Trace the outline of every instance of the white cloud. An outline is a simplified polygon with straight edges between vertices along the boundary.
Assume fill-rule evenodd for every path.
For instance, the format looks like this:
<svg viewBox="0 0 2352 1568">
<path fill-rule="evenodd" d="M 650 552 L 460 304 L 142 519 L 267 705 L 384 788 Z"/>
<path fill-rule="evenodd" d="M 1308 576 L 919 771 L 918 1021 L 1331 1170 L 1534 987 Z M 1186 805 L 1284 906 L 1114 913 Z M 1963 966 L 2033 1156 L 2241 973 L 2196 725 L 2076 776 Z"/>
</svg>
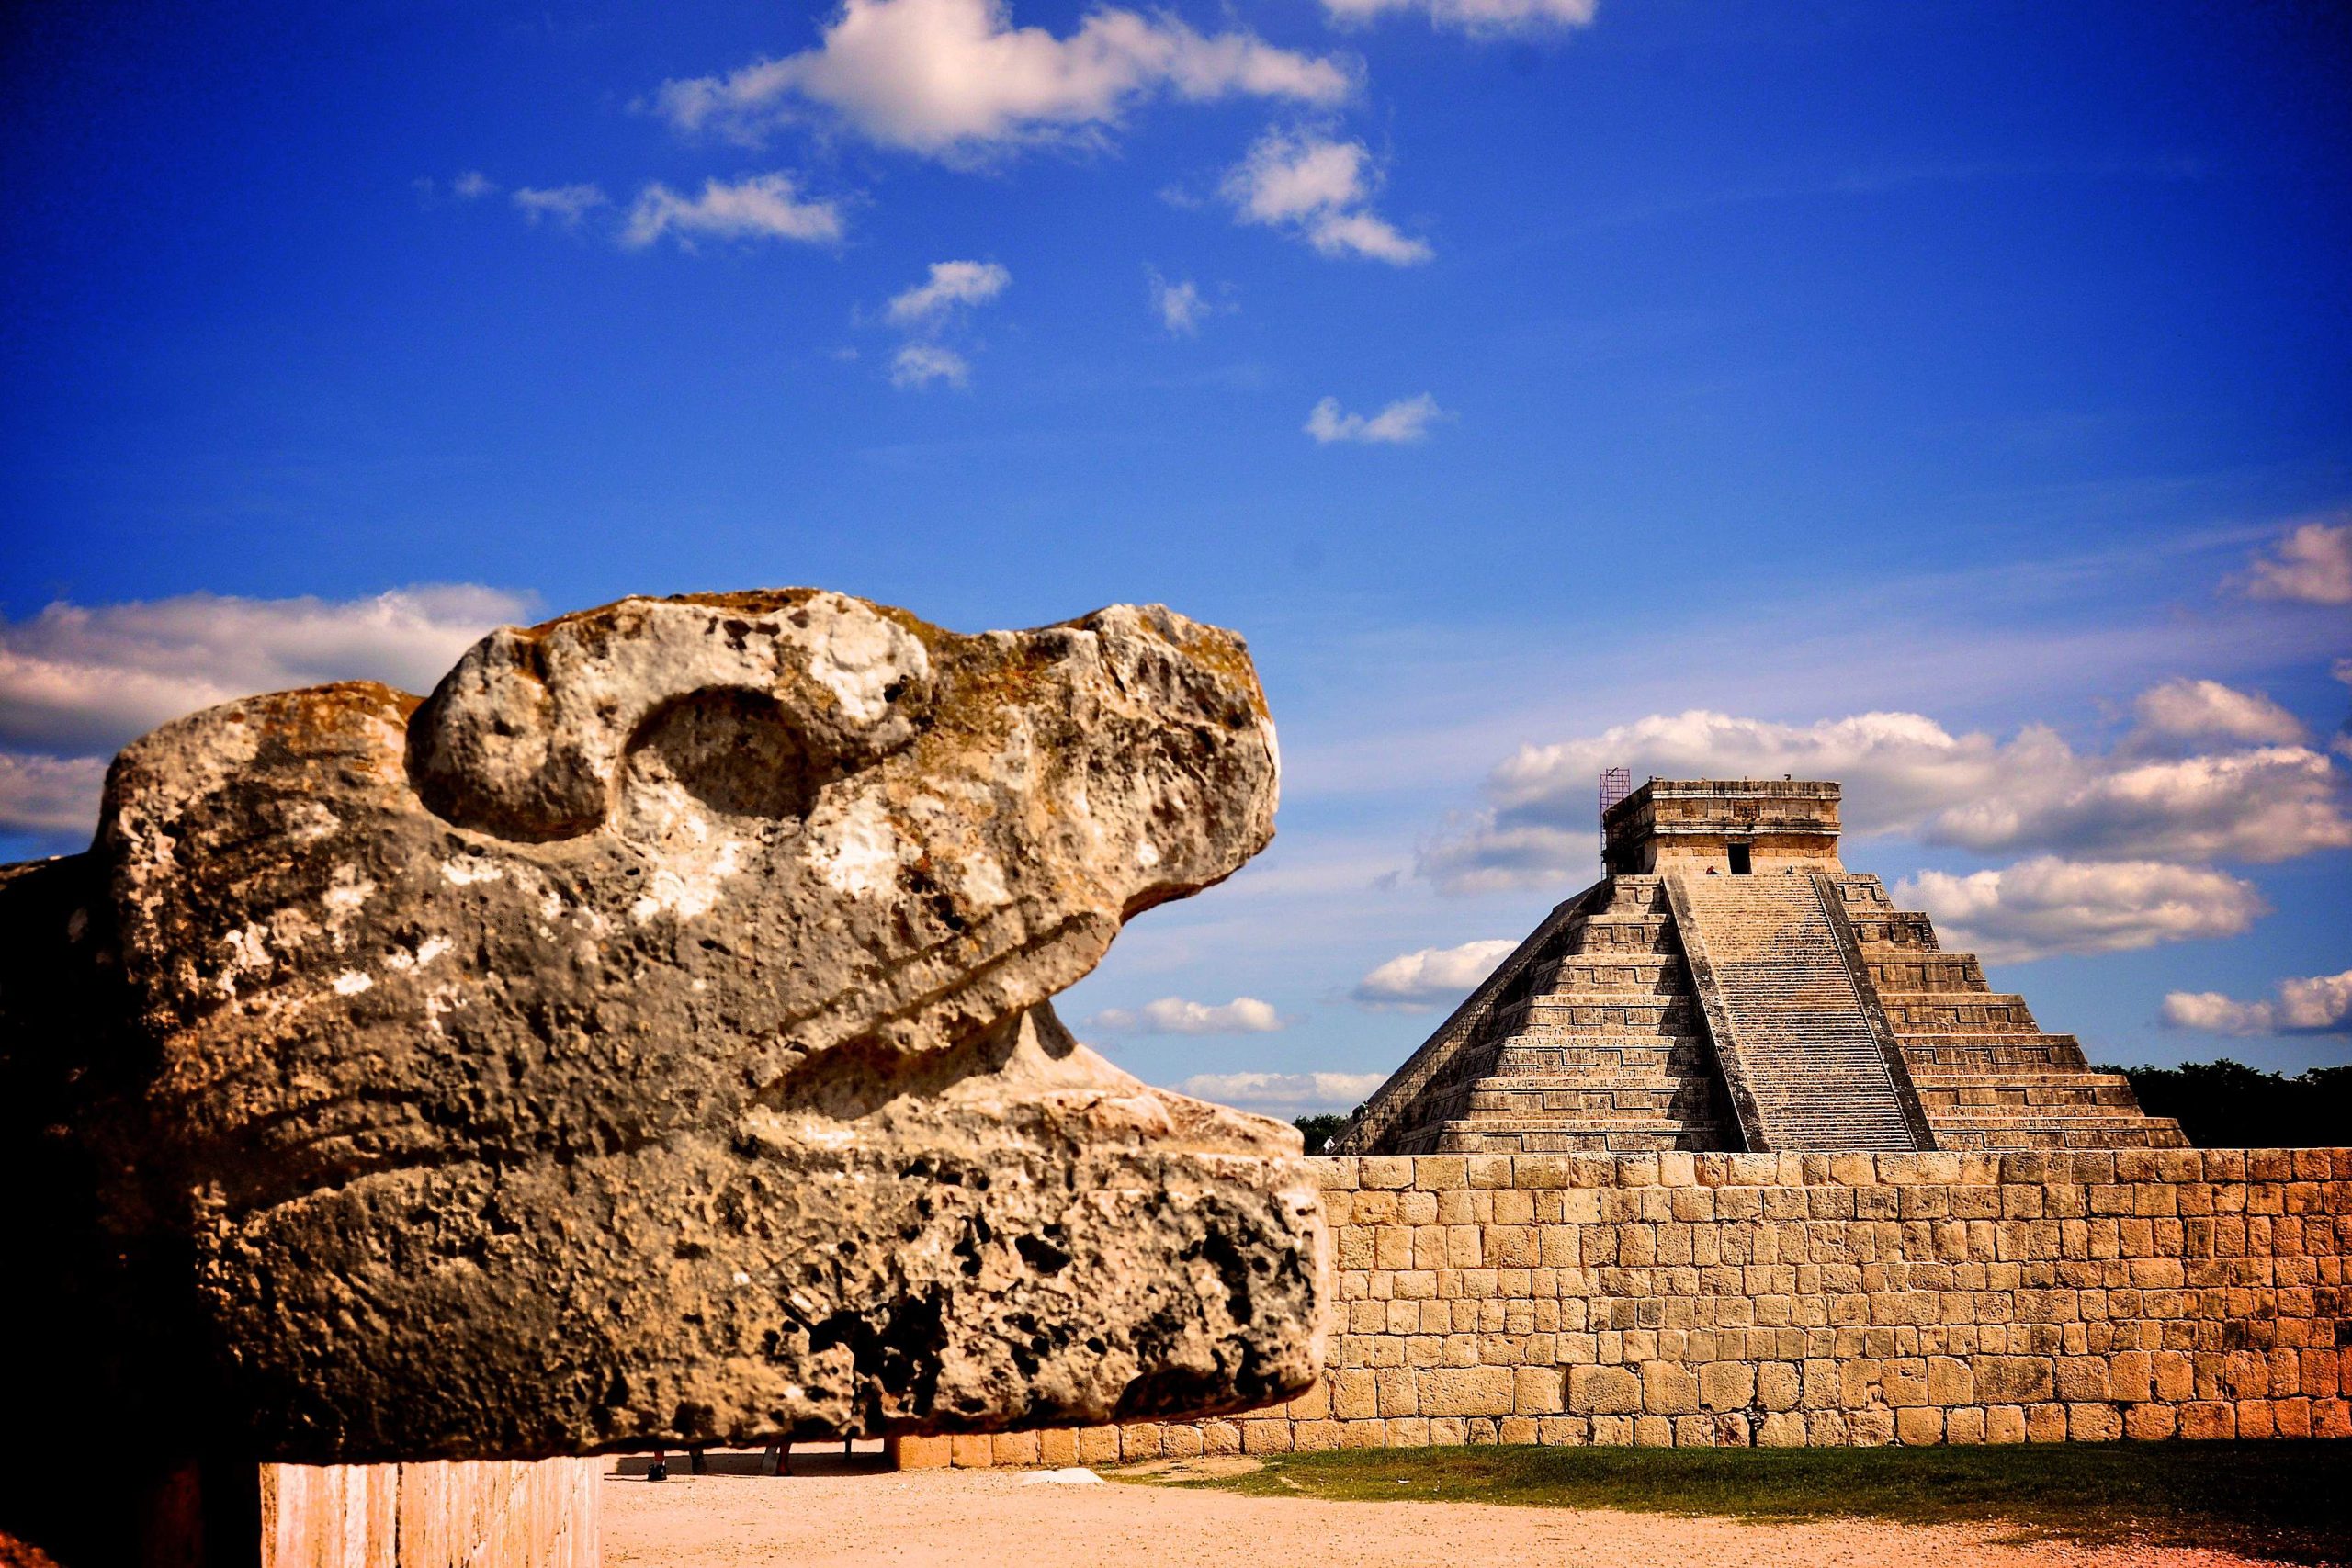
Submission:
<svg viewBox="0 0 2352 1568">
<path fill-rule="evenodd" d="M 2286 1032 L 2342 1033 L 2352 1030 L 2352 969 L 2330 976 L 2291 978 L 2280 981 L 2276 1000 L 2240 1001 L 2217 992 L 2172 992 L 2165 995 L 2160 1013 L 2161 1021 L 2168 1027 L 2233 1035 L 2267 1035 Z"/>
<path fill-rule="evenodd" d="M 1326 255 L 1353 254 L 1403 266 L 1426 262 L 1433 254 L 1427 243 L 1402 234 L 1366 206 L 1378 181 L 1369 151 L 1360 142 L 1334 141 L 1309 131 L 1267 131 L 1224 180 L 1223 190 L 1241 220 L 1285 229 L 1302 236 Z"/>
<path fill-rule="evenodd" d="M 419 586 L 349 602 L 303 598 L 255 600 L 203 593 L 99 606 L 55 603 L 28 621 L 0 624 L 0 739 L 61 751 L 109 752 L 149 728 L 191 711 L 251 694 L 354 678 L 376 678 L 413 692 L 429 691 L 465 649 L 493 626 L 527 618 L 533 604 L 523 596 L 470 584 Z"/>
<path fill-rule="evenodd" d="M 926 343 L 912 343 L 901 346 L 893 356 L 890 380 L 896 388 L 922 389 L 936 382 L 960 388 L 968 384 L 970 365 L 960 354 L 941 345 Z"/>
<path fill-rule="evenodd" d="M 1935 920 L 1949 947 L 1974 950 L 1992 963 L 2023 962 L 2051 955 L 2132 951 L 2170 942 L 2238 935 L 2268 908 L 2253 884 L 2221 871 L 2144 861 L 2078 863 L 2043 855 L 1999 869 L 1958 875 L 1929 870 L 1898 882 L 1891 891 L 1899 906 L 1922 908 Z"/>
<path fill-rule="evenodd" d="M 1176 1087 L 1181 1092 L 1197 1098 L 1283 1117 L 1323 1111 L 1347 1111 L 1365 1100 L 1385 1079 L 1385 1075 L 1318 1072 L 1296 1074 L 1243 1073 L 1193 1075 Z"/>
<path fill-rule="evenodd" d="M 2297 745 L 2308 739 L 2308 732 L 2300 719 L 2265 694 L 2239 690 L 2211 680 L 2176 679 L 2149 689 L 2134 701 L 2135 726 L 2131 743 L 2149 750 L 2170 743 L 2214 740 L 2237 743 Z"/>
<path fill-rule="evenodd" d="M 778 172 L 745 177 L 730 184 L 708 178 L 699 197 L 686 197 L 658 183 L 647 186 L 632 205 L 620 242 L 634 248 L 650 245 L 668 234 L 691 250 L 693 239 L 781 239 L 807 243 L 839 241 L 845 230 L 839 205 L 831 201 L 801 199 L 792 175 Z"/>
<path fill-rule="evenodd" d="M 1597 0 L 1322 0 L 1333 20 L 1345 24 L 1368 22 L 1393 12 L 1416 11 L 1425 14 L 1433 25 L 1456 28 L 1473 33 L 1588 26 L 1594 20 Z"/>
<path fill-rule="evenodd" d="M 249 694 L 350 679 L 376 679 L 413 692 L 428 692 L 467 648 L 495 626 L 528 619 L 534 605 L 522 596 L 472 585 L 424 585 L 349 602 L 305 598 L 258 600 L 202 594 L 97 606 L 57 603 L 23 623 L 0 622 L 0 739 L 31 750 L 0 751 L 0 829 L 43 833 L 85 832 L 94 826 L 106 757 L 138 735 L 190 712 Z"/>
<path fill-rule="evenodd" d="M 1202 320 L 1219 311 L 1203 295 L 1193 280 L 1171 282 L 1152 269 L 1147 269 L 1153 310 L 1170 335 L 1195 336 Z"/>
<path fill-rule="evenodd" d="M 1312 409 L 1304 428 L 1319 445 L 1344 442 L 1369 444 L 1411 444 L 1425 439 L 1430 424 L 1445 416 L 1431 395 L 1424 394 L 1391 402 L 1373 416 L 1343 412 L 1336 398 L 1324 398 Z"/>
<path fill-rule="evenodd" d="M 1488 812 L 1476 814 L 1454 832 L 1438 834 L 1419 846 L 1415 864 L 1416 874 L 1436 884 L 1442 893 L 1468 896 L 1555 886 L 1564 891 L 1590 882 L 1600 873 L 1599 830 L 1579 833 L 1538 823 L 1504 824 Z"/>
<path fill-rule="evenodd" d="M 494 193 L 498 186 L 480 171 L 466 171 L 452 180 L 450 187 L 452 194 L 458 198 L 471 201 Z"/>
<path fill-rule="evenodd" d="M 1095 1028 L 1128 1032 L 1190 1035 L 1273 1032 L 1286 1026 L 1272 1005 L 1254 998 L 1239 997 L 1226 1004 L 1211 1005 L 1168 996 L 1148 1003 L 1138 1010 L 1114 1009 L 1098 1013 L 1090 1021 Z"/>
<path fill-rule="evenodd" d="M 2352 845 L 2352 817 L 2346 812 L 2346 773 L 2324 754 L 2303 747 L 2272 746 L 2240 751 L 2118 766 L 2112 758 L 2074 757 L 2041 777 L 2018 777 L 1987 797 L 1947 808 L 1928 822 L 1927 838 L 1984 852 L 2038 846 L 2099 858 L 2150 854 L 2193 860 L 2226 859 L 2267 863 Z"/>
<path fill-rule="evenodd" d="M 608 197 L 594 184 L 575 184 L 551 187 L 519 187 L 512 193 L 510 200 L 535 224 L 544 220 L 557 221 L 567 227 L 576 227 L 589 212 L 608 203 Z"/>
<path fill-rule="evenodd" d="M 1609 764 L 1662 777 L 1796 777 L 1841 781 L 1846 828 L 1854 834 L 1894 833 L 1989 852 L 2041 851 L 2089 859 L 2240 860 L 2263 863 L 2352 844 L 2346 770 L 2310 746 L 2271 744 L 2168 759 L 2145 756 L 2146 726 L 2109 752 L 2079 752 L 2046 726 L 2027 726 L 2007 742 L 1981 731 L 1954 735 L 1926 715 L 1883 711 L 1796 725 L 1696 710 L 1647 716 L 1590 737 L 1521 749 L 1489 774 L 1487 807 L 1421 847 L 1418 870 L 1450 892 L 1548 885 L 1597 828 L 1593 780 Z M 2267 722 L 2258 700 L 2198 705 L 2159 698 L 2156 723 L 2255 726 Z"/>
<path fill-rule="evenodd" d="M 50 834 L 87 834 L 95 830 L 107 761 L 94 757 L 63 758 L 0 751 L 0 830 Z"/>
<path fill-rule="evenodd" d="M 754 140 L 775 123 L 813 106 L 876 143 L 949 160 L 968 160 L 1020 145 L 1102 134 L 1138 101 L 1164 92 L 1196 102 L 1240 95 L 1329 107 L 1346 98 L 1354 84 L 1340 63 L 1272 47 L 1246 31 L 1203 36 L 1175 19 L 1114 8 L 1096 9 L 1066 39 L 1038 28 L 1013 28 L 1006 6 L 996 0 L 848 0 L 823 30 L 820 46 L 778 60 L 762 60 L 728 74 L 665 82 L 657 96 L 658 108 L 681 130 L 711 130 Z"/>
<path fill-rule="evenodd" d="M 1351 993 L 1360 1006 L 1419 1010 L 1435 1003 L 1456 1001 L 1486 978 L 1519 944 L 1512 940 L 1477 940 L 1453 947 L 1422 949 L 1389 959 L 1367 973 Z"/>
<path fill-rule="evenodd" d="M 902 324 L 922 324 L 940 319 L 959 306 L 977 305 L 993 299 L 1010 285 L 1012 276 L 1005 267 L 992 263 L 955 260 L 931 263 L 927 282 L 906 289 L 888 302 L 888 316 L 891 321 Z"/>
<path fill-rule="evenodd" d="M 2272 1005 L 2267 1002 L 2242 1002 L 2219 992 L 2167 992 L 2160 1010 L 2159 1020 L 2166 1027 L 2232 1035 L 2258 1035 L 2273 1032 Z"/>
<path fill-rule="evenodd" d="M 2335 605 L 2352 604 L 2352 520 L 2337 522 L 2309 522 L 2293 528 L 2274 547 L 2274 554 L 2254 560 L 2245 586 L 2252 596 Z"/>
</svg>

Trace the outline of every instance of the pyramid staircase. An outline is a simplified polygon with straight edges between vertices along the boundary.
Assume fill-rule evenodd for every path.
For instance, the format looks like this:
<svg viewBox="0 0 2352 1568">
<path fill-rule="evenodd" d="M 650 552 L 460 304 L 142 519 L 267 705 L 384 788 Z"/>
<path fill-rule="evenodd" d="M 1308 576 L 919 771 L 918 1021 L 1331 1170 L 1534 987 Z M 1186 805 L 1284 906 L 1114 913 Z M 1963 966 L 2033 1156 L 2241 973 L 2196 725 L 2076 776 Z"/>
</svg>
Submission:
<svg viewBox="0 0 2352 1568">
<path fill-rule="evenodd" d="M 1856 944 L 1836 894 L 1817 874 L 1791 872 L 1769 876 L 1672 875 L 1667 883 L 1669 900 L 1747 1147 L 1752 1150 L 1870 1150 L 1897 1152 L 1934 1146 L 1900 1050 L 1869 986 L 1858 982 L 1849 952 Z"/>
</svg>

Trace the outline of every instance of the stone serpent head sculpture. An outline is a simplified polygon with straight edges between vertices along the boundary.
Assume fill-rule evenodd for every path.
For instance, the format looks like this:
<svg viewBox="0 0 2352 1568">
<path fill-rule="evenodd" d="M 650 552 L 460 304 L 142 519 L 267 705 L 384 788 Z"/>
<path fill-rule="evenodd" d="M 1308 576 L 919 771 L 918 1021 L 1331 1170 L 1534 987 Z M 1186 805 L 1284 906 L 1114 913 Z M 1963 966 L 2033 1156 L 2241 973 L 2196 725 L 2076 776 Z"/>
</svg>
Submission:
<svg viewBox="0 0 2352 1568">
<path fill-rule="evenodd" d="M 1072 1040 L 1047 1000 L 1094 966 L 1126 918 L 1226 878 L 1270 840 L 1278 774 L 1272 726 L 1241 640 L 1156 607 L 1119 607 L 1040 630 L 962 637 L 842 594 L 793 591 L 624 602 L 483 639 L 426 699 L 356 682 L 245 699 L 164 726 L 119 755 L 90 853 L 0 873 L 0 1084 L 6 1136 L 57 1201 L 42 1232 L 59 1314 L 111 1325 L 132 1386 L 144 1340 L 175 1360 L 184 1418 L 250 1457 L 315 1462 L 573 1453 L 653 1444 L 1072 1424 L 1258 1405 L 1304 1389 L 1317 1371 L 1323 1286 L 1318 1208 L 1291 1129 L 1143 1086 Z"/>
</svg>

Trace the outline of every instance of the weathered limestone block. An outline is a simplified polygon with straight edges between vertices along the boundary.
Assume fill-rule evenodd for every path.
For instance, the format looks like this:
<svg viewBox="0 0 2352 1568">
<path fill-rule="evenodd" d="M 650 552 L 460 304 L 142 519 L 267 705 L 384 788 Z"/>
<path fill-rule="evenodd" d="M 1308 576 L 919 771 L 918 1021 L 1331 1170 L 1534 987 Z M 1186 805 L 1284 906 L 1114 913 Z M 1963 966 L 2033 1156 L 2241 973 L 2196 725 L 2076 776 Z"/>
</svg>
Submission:
<svg viewBox="0 0 2352 1568">
<path fill-rule="evenodd" d="M 1278 776 L 1272 726 L 1240 639 L 1158 608 L 1115 608 L 1038 631 L 956 636 L 863 600 L 799 590 L 621 604 L 486 637 L 425 700 L 361 682 L 245 699 L 165 726 L 119 757 L 93 851 L 0 879 L 0 1132 L 62 1214 L 27 1244 L 52 1264 L 55 1313 L 107 1319 L 174 1367 L 120 1371 L 150 1419 L 252 1457 L 310 1462 L 541 1456 L 652 1444 L 1075 1426 L 1260 1406 L 1311 1385 L 1324 1291 L 1316 1186 L 1291 1128 L 1146 1088 L 1071 1040 L 1046 1000 L 1093 967 L 1125 919 L 1228 876 L 1270 839 Z"/>
</svg>

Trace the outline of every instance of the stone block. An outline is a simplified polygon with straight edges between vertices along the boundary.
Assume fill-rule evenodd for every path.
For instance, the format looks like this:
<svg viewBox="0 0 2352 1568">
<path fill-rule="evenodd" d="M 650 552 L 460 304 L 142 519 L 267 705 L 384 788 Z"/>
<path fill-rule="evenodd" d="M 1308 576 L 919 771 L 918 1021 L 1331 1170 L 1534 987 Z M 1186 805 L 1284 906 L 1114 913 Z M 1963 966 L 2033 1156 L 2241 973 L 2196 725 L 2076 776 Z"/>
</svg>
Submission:
<svg viewBox="0 0 2352 1568">
<path fill-rule="evenodd" d="M 1079 1462 L 1091 1466 L 1118 1463 L 1121 1458 L 1120 1427 L 1105 1425 L 1078 1428 Z"/>
<path fill-rule="evenodd" d="M 1526 1416 L 1555 1415 L 1565 1409 L 1565 1378 L 1563 1369 L 1556 1366 L 1520 1366 L 1512 1369 L 1513 1387 L 1512 1411 L 1517 1415 Z"/>
<path fill-rule="evenodd" d="M 2104 1357 L 2064 1357 L 2056 1362 L 2054 1383 L 2057 1398 L 2072 1403 L 2109 1400 L 2112 1396 L 2108 1359 Z"/>
<path fill-rule="evenodd" d="M 1720 1412 L 1744 1409 L 1756 1398 L 1757 1369 L 1749 1363 L 1738 1361 L 1716 1361 L 1702 1364 L 1698 1372 L 1700 1401 L 1705 1410 Z"/>
<path fill-rule="evenodd" d="M 1944 1441 L 1945 1415 L 1942 1409 L 1932 1406 L 1899 1408 L 1894 1414 L 1896 1438 L 1905 1445 L 1929 1445 Z"/>
<path fill-rule="evenodd" d="M 991 1437 L 986 1434 L 957 1434 L 951 1437 L 951 1461 L 955 1468 L 989 1469 L 993 1462 L 993 1444 Z"/>
<path fill-rule="evenodd" d="M 1429 1191 L 1444 1191 L 1464 1190 L 1467 1185 L 1467 1160 L 1462 1156 L 1425 1156 L 1415 1159 L 1413 1187 Z"/>
<path fill-rule="evenodd" d="M 1584 1417 L 1558 1416 L 1540 1418 L 1537 1423 L 1537 1442 L 1545 1446 L 1588 1446 L 1590 1442 L 1591 1422 Z"/>
<path fill-rule="evenodd" d="M 2113 1404 L 2079 1403 L 2067 1405 L 2067 1437 L 2075 1441 L 2111 1441 L 2123 1437 L 2123 1417 Z"/>
<path fill-rule="evenodd" d="M 1757 1367 L 1757 1398 L 1766 1410 L 1775 1412 L 1792 1410 L 1800 1403 L 1802 1383 L 1799 1365 L 1785 1361 L 1771 1361 Z"/>
<path fill-rule="evenodd" d="M 1894 1440 L 1894 1412 L 1889 1409 L 1876 1408 L 1845 1412 L 1848 1441 L 1853 1445 L 1866 1447 L 1885 1446 Z"/>
<path fill-rule="evenodd" d="M 2178 1433 L 2181 1438 L 2195 1439 L 2233 1439 L 2236 1435 L 2234 1408 L 2226 1403 L 2211 1401 L 2191 1402 L 2178 1408 Z M 2256 1153 L 2268 1153 L 2273 1151 L 2252 1151 Z"/>
<path fill-rule="evenodd" d="M 1509 1187 L 1512 1183 L 1513 1159 L 1509 1156 L 1472 1156 L 1465 1160 L 1465 1177 L 1469 1189 L 1489 1190 Z"/>
<path fill-rule="evenodd" d="M 1634 1440 L 1634 1417 L 1623 1415 L 1593 1416 L 1590 1419 L 1590 1435 L 1592 1446 L 1632 1446 Z"/>
<path fill-rule="evenodd" d="M 1507 1366 L 1430 1370 L 1415 1373 L 1419 1387 L 1419 1408 L 1418 1414 L 1452 1416 L 1492 1416 L 1511 1413 L 1514 1396 L 1514 1370 Z"/>
<path fill-rule="evenodd" d="M 1643 1409 L 1643 1385 L 1640 1378 L 1630 1369 L 1623 1366 L 1578 1365 L 1569 1370 L 1568 1407 L 1571 1411 L 1595 1416 L 1628 1415 Z"/>
<path fill-rule="evenodd" d="M 1697 1378 L 1686 1368 L 1668 1362 L 1653 1360 L 1642 1366 L 1642 1408 L 1649 1414 L 1669 1416 L 1695 1413 L 1699 1407 L 1699 1386 Z"/>
<path fill-rule="evenodd" d="M 1261 1420 L 1245 1419 L 1240 1422 L 1244 1453 L 1251 1455 L 1291 1452 L 1294 1446 L 1291 1422 L 1282 1420 Z"/>
<path fill-rule="evenodd" d="M 1932 1404 L 1926 1360 L 1918 1358 L 1894 1358 L 1880 1363 L 1879 1384 L 1887 1405 L 1898 1409 L 1928 1405 Z"/>
<path fill-rule="evenodd" d="M 952 1437 L 943 1436 L 910 1436 L 891 1438 L 887 1448 L 894 1462 L 893 1467 L 899 1470 L 922 1470 L 947 1468 L 953 1464 Z"/>
<path fill-rule="evenodd" d="M 1325 1451 L 1340 1447 L 1347 1424 L 1331 1418 L 1295 1422 L 1291 1426 L 1292 1451 L 1302 1452 Z"/>
<path fill-rule="evenodd" d="M 1034 1468 L 1040 1462 L 1041 1448 L 1040 1434 L 1035 1431 L 1001 1433 L 994 1436 L 990 1463 L 997 1468 Z"/>
<path fill-rule="evenodd" d="M 1976 1357 L 1973 1371 L 1977 1395 L 1987 1404 L 2028 1404 L 2051 1400 L 2056 1388 L 2052 1362 L 2040 1357 L 1988 1356 Z"/>
</svg>

